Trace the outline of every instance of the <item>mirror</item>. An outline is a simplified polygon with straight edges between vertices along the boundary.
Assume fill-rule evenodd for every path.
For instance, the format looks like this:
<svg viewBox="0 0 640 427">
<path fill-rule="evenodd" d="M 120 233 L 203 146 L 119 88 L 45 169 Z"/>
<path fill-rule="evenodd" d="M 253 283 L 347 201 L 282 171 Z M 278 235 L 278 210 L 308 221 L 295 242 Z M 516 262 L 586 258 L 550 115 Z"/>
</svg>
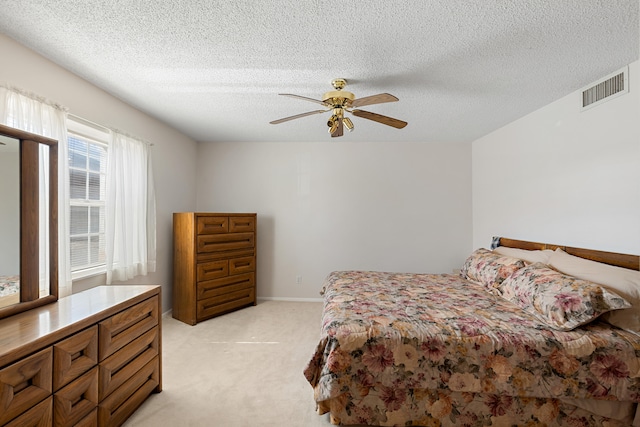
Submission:
<svg viewBox="0 0 640 427">
<path fill-rule="evenodd" d="M 19 302 L 20 250 L 20 140 L 0 135 L 0 250 L 0 307 L 11 305 Z"/>
<path fill-rule="evenodd" d="M 57 213 L 57 159 L 58 150 L 57 141 L 48 138 L 0 125 L 0 318 L 31 309 L 57 300 L 58 290 Z"/>
</svg>

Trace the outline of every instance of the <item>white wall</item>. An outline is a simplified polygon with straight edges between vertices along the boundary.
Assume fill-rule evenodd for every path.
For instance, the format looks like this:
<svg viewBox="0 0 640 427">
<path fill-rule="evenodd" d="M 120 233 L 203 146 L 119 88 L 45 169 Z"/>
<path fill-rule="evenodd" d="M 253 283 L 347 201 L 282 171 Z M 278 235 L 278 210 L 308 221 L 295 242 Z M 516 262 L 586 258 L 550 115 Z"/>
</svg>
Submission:
<svg viewBox="0 0 640 427">
<path fill-rule="evenodd" d="M 68 107 L 70 113 L 94 122 L 119 129 L 153 143 L 152 158 L 154 169 L 157 206 L 157 271 L 147 276 L 134 279 L 130 283 L 161 284 L 163 292 L 163 310 L 170 308 L 172 277 L 172 212 L 177 211 L 189 211 L 195 208 L 195 169 L 197 150 L 196 142 L 173 129 L 126 104 L 93 85 L 56 65 L 0 33 L 0 55 L 2 62 L 0 69 L 0 80 L 9 84 L 45 97 Z M 104 283 L 104 276 L 98 276 L 74 285 L 74 291 Z"/>
<path fill-rule="evenodd" d="M 630 92 L 583 112 L 579 111 L 581 91 L 577 91 L 514 122 L 474 142 L 472 150 L 473 204 L 473 247 L 488 246 L 494 235 L 626 253 L 640 254 L 640 83 L 639 61 L 630 65 Z"/>
<path fill-rule="evenodd" d="M 198 181 L 197 204 L 199 211 L 230 212 L 258 212 L 258 261 L 257 292 L 259 297 L 286 298 L 316 298 L 323 279 L 330 271 L 342 269 L 364 269 L 421 272 L 447 272 L 460 267 L 471 249 L 471 186 L 470 182 L 471 150 L 469 144 L 371 143 L 350 143 L 347 135 L 340 140 L 312 143 L 200 143 L 198 151 Z M 296 284 L 296 276 L 302 276 L 302 284 Z"/>
</svg>

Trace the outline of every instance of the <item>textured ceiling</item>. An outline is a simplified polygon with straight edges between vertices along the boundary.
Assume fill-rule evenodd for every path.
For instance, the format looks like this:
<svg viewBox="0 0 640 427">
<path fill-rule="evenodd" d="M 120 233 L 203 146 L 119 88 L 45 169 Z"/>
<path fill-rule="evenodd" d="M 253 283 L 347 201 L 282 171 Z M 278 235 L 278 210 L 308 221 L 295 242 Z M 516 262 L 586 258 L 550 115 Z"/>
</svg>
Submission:
<svg viewBox="0 0 640 427">
<path fill-rule="evenodd" d="M 410 122 L 402 131 L 355 117 L 355 130 L 336 141 L 375 141 L 464 142 L 473 140 L 590 83 L 639 58 L 639 0 L 371 0 L 365 1 L 343 0 L 0 0 L 0 31 L 110 93 L 200 141 L 329 141 L 325 115 L 315 115 L 272 126 L 269 121 L 319 108 L 317 104 L 276 95 L 287 92 L 318 99 L 330 88 L 332 78 L 347 78 L 347 89 L 359 97 L 388 92 L 398 97 L 400 102 L 368 106 L 364 109 Z"/>
</svg>

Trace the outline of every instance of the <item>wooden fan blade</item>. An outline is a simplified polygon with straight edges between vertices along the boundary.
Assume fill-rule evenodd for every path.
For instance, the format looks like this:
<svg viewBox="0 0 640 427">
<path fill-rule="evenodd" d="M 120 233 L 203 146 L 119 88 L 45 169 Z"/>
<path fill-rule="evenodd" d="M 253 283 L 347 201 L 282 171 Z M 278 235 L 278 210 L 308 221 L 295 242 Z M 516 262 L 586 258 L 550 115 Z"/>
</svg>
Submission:
<svg viewBox="0 0 640 427">
<path fill-rule="evenodd" d="M 352 113 L 355 116 L 367 119 L 400 129 L 404 128 L 408 123 L 404 121 L 386 116 L 362 110 L 353 110 Z"/>
<path fill-rule="evenodd" d="M 338 137 L 343 136 L 344 127 L 343 124 L 343 120 L 344 119 L 340 118 L 338 120 L 338 127 L 335 132 L 334 131 L 331 135 L 331 137 Z"/>
<path fill-rule="evenodd" d="M 277 124 L 288 121 L 303 117 L 326 112 L 327 110 L 316 110 L 308 112 L 276 120 L 270 122 L 270 124 Z"/>
<path fill-rule="evenodd" d="M 291 97 L 295 98 L 312 102 L 317 103 L 323 105 L 329 105 L 323 101 L 298 95 L 292 94 L 280 94 L 278 95 Z"/>
<path fill-rule="evenodd" d="M 382 94 L 373 95 L 361 98 L 358 98 L 352 101 L 351 106 L 354 107 L 358 107 L 375 104 L 391 102 L 395 102 L 399 100 L 398 98 L 390 94 L 386 93 L 380 93 Z"/>
</svg>

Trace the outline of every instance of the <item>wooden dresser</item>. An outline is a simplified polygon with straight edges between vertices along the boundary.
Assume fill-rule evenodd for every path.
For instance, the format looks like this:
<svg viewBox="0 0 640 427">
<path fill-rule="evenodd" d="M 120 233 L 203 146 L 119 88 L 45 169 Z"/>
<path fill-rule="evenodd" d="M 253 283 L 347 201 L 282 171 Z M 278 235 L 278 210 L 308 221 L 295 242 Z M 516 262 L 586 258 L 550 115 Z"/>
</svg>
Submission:
<svg viewBox="0 0 640 427">
<path fill-rule="evenodd" d="M 161 391 L 161 302 L 160 287 L 152 285 L 116 285 L 98 287 L 60 299 L 56 302 L 0 320 L 0 426 L 120 426 L 151 393 Z"/>
<path fill-rule="evenodd" d="M 256 304 L 256 245 L 257 219 L 255 213 L 173 213 L 174 245 L 173 317 L 190 325 L 245 306 Z"/>
</svg>

